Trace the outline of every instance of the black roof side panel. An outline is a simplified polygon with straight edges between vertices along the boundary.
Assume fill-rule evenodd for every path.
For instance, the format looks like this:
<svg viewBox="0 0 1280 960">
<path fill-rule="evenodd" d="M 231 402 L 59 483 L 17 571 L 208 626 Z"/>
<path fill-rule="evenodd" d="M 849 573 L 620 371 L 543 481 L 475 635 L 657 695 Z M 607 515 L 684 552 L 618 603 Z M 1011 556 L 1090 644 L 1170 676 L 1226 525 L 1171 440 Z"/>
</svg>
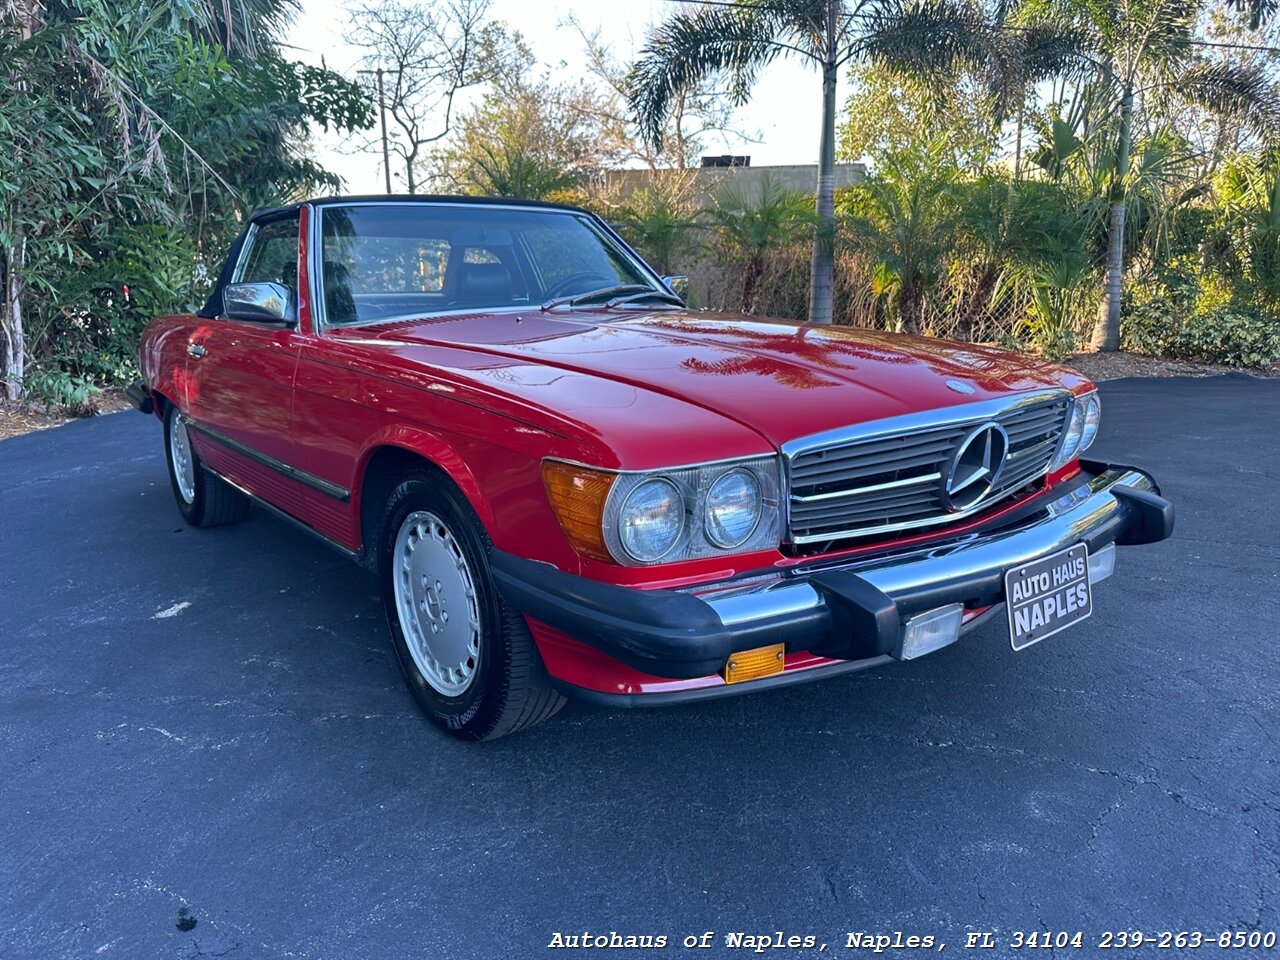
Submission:
<svg viewBox="0 0 1280 960">
<path fill-rule="evenodd" d="M 232 244 L 220 271 L 219 276 L 205 304 L 195 315 L 209 319 L 214 318 L 221 313 L 223 301 L 223 290 L 230 280 L 252 225 L 285 216 L 297 215 L 303 204 L 294 204 L 286 206 L 266 209 L 256 212 L 246 221 L 245 225 Z"/>
</svg>

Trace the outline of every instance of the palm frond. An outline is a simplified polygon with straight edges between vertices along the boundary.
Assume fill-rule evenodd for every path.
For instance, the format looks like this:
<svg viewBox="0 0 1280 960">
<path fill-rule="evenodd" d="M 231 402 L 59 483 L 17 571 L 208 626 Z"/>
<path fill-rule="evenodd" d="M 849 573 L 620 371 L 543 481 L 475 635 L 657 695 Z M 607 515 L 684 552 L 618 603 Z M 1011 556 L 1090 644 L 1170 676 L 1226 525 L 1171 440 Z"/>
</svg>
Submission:
<svg viewBox="0 0 1280 960">
<path fill-rule="evenodd" d="M 1280 137 L 1280 91 L 1264 70 L 1255 66 L 1244 66 L 1227 63 L 1198 63 L 1181 74 L 1174 89 L 1192 103 L 1217 114 L 1241 118 L 1255 134 L 1269 141 L 1273 141 Z"/>
<path fill-rule="evenodd" d="M 862 55 L 879 65 L 926 84 L 934 83 L 938 78 L 953 76 L 957 70 L 966 67 L 978 68 L 991 59 L 997 44 L 996 32 L 992 30 L 977 7 L 965 0 L 891 0 L 875 7 L 867 16 L 864 36 L 851 48 L 850 55 Z"/>
<path fill-rule="evenodd" d="M 1237 12 L 1245 15 L 1249 30 L 1256 30 L 1264 24 L 1272 19 L 1280 9 L 1280 2 L 1276 0 L 1229 0 L 1227 6 Z"/>
<path fill-rule="evenodd" d="M 733 103 L 744 104 L 759 70 L 787 51 L 812 54 L 802 48 L 783 46 L 783 37 L 808 34 L 810 7 L 815 7 L 815 0 L 789 0 L 785 3 L 745 4 L 736 8 L 706 7 L 693 11 L 681 11 L 653 30 L 627 78 L 628 101 L 644 137 L 655 146 L 660 145 L 662 127 L 678 94 L 714 76 L 726 74 Z"/>
<path fill-rule="evenodd" d="M 1154 2 L 1121 4 L 1122 13 L 1119 26 L 1123 33 L 1112 45 L 1118 60 L 1128 60 L 1132 63 L 1145 62 L 1150 67 L 1157 64 L 1176 64 L 1186 56 L 1195 31 L 1202 4 L 1197 0 L 1154 0 Z"/>
<path fill-rule="evenodd" d="M 1024 79 L 1031 84 L 1056 77 L 1064 77 L 1069 81 L 1082 79 L 1091 68 L 1091 59 L 1094 52 L 1092 39 L 1087 31 L 1070 25 L 1059 25 L 1049 22 L 1039 22 L 1017 32 L 1018 60 Z"/>
</svg>

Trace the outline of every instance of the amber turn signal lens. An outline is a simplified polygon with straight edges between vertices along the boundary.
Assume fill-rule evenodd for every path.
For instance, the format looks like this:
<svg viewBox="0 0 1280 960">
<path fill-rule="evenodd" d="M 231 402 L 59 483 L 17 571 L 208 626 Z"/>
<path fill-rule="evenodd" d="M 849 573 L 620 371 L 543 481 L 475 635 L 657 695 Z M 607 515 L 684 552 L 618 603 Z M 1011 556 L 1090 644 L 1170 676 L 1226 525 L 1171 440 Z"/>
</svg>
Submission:
<svg viewBox="0 0 1280 960">
<path fill-rule="evenodd" d="M 602 521 L 606 499 L 615 479 L 615 474 L 566 463 L 545 460 L 542 469 L 543 478 L 552 507 L 565 534 L 578 552 L 598 559 L 607 560 L 611 558 L 604 541 Z"/>
<path fill-rule="evenodd" d="M 729 657 L 723 672 L 726 683 L 735 683 L 754 679 L 782 672 L 784 668 L 785 654 L 785 644 L 780 643 L 772 645 L 734 653 Z"/>
</svg>

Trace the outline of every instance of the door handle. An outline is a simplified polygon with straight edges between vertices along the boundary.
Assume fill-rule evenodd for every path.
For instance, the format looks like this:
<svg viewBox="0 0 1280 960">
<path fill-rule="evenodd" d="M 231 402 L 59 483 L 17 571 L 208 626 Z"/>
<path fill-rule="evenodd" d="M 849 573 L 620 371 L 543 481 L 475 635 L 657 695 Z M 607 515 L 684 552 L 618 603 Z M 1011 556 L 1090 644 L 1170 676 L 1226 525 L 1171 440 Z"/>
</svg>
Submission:
<svg viewBox="0 0 1280 960">
<path fill-rule="evenodd" d="M 190 357 L 198 359 L 204 356 L 206 352 L 205 348 L 202 344 L 196 343 L 190 343 L 187 348 L 187 352 Z"/>
</svg>

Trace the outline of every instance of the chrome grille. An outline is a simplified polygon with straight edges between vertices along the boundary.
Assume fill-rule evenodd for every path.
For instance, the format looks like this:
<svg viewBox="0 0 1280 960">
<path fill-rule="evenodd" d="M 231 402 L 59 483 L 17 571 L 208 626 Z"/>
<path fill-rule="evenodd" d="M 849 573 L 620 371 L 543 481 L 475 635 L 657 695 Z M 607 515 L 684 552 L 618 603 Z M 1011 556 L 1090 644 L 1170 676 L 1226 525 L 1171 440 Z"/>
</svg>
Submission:
<svg viewBox="0 0 1280 960">
<path fill-rule="evenodd" d="M 789 482 L 789 542 L 800 544 L 856 537 L 946 523 L 976 513 L 1015 493 L 1046 473 L 1057 447 L 1070 407 L 1070 394 L 1063 391 L 1025 395 L 1012 401 L 988 401 L 858 426 L 785 444 Z M 1008 451 L 996 484 L 984 498 L 964 511 L 949 511 L 945 499 L 946 475 L 961 443 L 976 425 L 997 422 L 1008 434 Z"/>
</svg>

